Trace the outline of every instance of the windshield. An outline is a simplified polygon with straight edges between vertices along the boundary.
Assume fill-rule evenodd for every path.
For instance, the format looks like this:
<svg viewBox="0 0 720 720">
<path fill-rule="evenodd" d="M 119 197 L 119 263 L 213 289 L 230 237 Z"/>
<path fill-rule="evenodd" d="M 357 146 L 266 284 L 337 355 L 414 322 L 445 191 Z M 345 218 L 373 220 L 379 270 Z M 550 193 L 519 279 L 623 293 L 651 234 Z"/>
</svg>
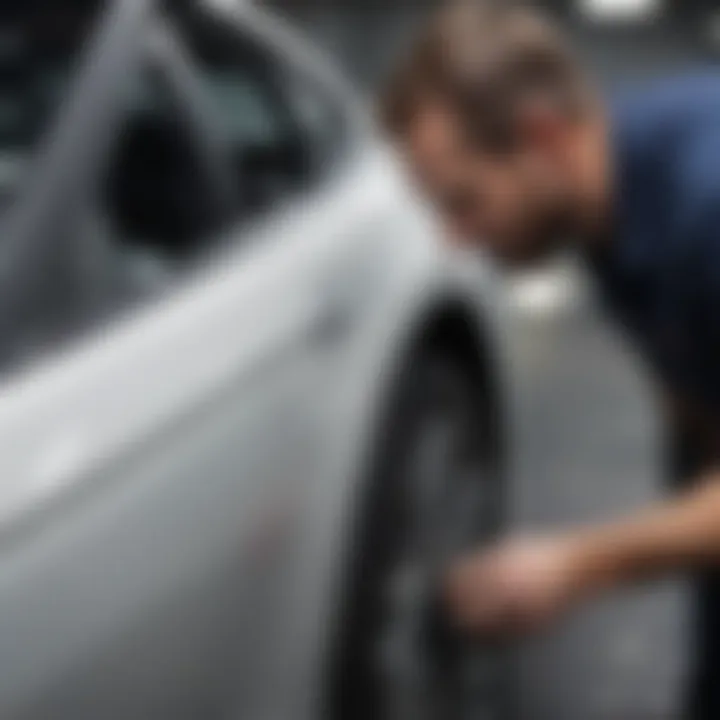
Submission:
<svg viewBox="0 0 720 720">
<path fill-rule="evenodd" d="M 0 6 L 0 204 L 5 205 L 7 200 L 15 195 L 20 184 L 26 179 L 27 168 L 67 94 L 77 60 L 90 35 L 92 25 L 104 3 L 100 0 L 23 0 L 8 7 Z"/>
</svg>

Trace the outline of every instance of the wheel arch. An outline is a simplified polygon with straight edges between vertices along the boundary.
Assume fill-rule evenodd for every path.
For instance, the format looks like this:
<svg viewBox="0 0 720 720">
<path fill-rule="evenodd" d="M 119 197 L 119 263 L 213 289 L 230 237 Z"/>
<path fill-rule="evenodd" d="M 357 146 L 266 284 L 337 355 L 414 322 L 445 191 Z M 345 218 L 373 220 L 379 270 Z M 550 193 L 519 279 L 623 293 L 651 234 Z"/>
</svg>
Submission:
<svg viewBox="0 0 720 720">
<path fill-rule="evenodd" d="M 448 293 L 425 310 L 411 332 L 409 342 L 400 361 L 399 368 L 423 352 L 448 353 L 461 362 L 464 368 L 473 376 L 487 404 L 495 441 L 498 445 L 498 456 L 503 457 L 506 419 L 504 410 L 503 385 L 498 342 L 489 319 L 475 300 Z"/>
<path fill-rule="evenodd" d="M 384 384 L 384 397 L 374 415 L 375 424 L 381 429 L 394 402 L 401 375 L 407 366 L 426 353 L 447 353 L 460 362 L 475 380 L 489 413 L 489 439 L 495 447 L 496 471 L 500 482 L 505 482 L 506 460 L 505 404 L 498 341 L 490 318 L 484 315 L 482 306 L 473 296 L 451 292 L 436 295 L 427 303 L 417 308 L 415 319 L 405 327 L 402 340 L 394 354 L 393 367 Z M 373 446 L 359 476 L 363 478 L 354 489 L 345 537 L 339 557 L 343 558 L 342 569 L 337 575 L 332 615 L 329 624 L 332 640 L 326 648 L 328 652 L 324 658 L 322 684 L 323 712 L 331 718 L 338 699 L 334 694 L 338 683 L 337 663 L 345 646 L 346 622 L 348 618 L 348 608 L 354 597 L 353 584 L 365 574 L 361 571 L 367 528 L 374 521 L 368 511 L 375 503 L 376 493 L 383 492 L 376 473 L 377 451 L 381 449 L 382 442 L 377 433 L 371 433 L 370 441 Z"/>
</svg>

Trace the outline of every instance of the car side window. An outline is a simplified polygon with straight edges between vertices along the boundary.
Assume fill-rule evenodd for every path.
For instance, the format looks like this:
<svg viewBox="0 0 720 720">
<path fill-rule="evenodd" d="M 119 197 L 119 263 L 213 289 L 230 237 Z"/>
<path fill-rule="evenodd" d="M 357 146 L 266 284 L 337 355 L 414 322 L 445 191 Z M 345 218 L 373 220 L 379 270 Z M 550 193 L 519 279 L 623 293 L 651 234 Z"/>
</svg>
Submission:
<svg viewBox="0 0 720 720">
<path fill-rule="evenodd" d="M 122 109 L 118 125 L 97 182 L 93 203 L 95 261 L 91 281 L 97 288 L 93 305 L 97 321 L 126 307 L 159 295 L 172 288 L 201 255 L 206 254 L 217 242 L 227 218 L 216 178 L 211 171 L 211 163 L 189 107 L 189 100 L 183 97 L 167 69 L 147 62 L 122 90 Z"/>
<path fill-rule="evenodd" d="M 31 308 L 38 317 L 23 317 L 11 339 L 4 338 L 6 347 L 0 342 L 0 371 L 12 363 L 19 366 L 31 356 L 51 354 L 69 342 L 96 329 L 128 309 L 152 301 L 168 291 L 217 243 L 228 220 L 226 203 L 215 173 L 215 160 L 203 139 L 205 135 L 191 109 L 192 101 L 182 91 L 169 67 L 146 60 L 116 86 L 117 110 L 107 144 L 93 156 L 92 175 L 83 191 L 83 198 L 58 232 L 67 237 L 61 271 L 50 265 L 38 285 L 43 294 Z"/>
<path fill-rule="evenodd" d="M 312 96 L 305 96 L 305 106 L 301 105 L 296 95 L 303 92 L 298 83 L 291 86 L 288 71 L 271 53 L 240 33 L 237 28 L 196 10 L 192 15 L 174 18 L 176 27 L 207 96 L 212 112 L 216 114 L 238 180 L 239 192 L 238 202 L 239 210 L 250 214 L 270 209 L 277 203 L 309 188 L 316 182 L 327 162 L 326 154 L 321 156 L 320 147 L 327 149 L 318 136 L 318 113 L 308 105 Z"/>
<path fill-rule="evenodd" d="M 301 128 L 312 148 L 313 161 L 317 174 L 323 177 L 331 172 L 341 161 L 350 145 L 349 119 L 336 98 L 330 98 L 326 89 L 305 75 L 288 70 L 284 83 L 294 112 Z"/>
<path fill-rule="evenodd" d="M 168 258 L 181 258 L 190 254 L 217 228 L 219 218 L 216 198 L 203 158 L 203 150 L 193 133 L 189 119 L 162 76 L 148 68 L 128 92 L 125 116 L 111 154 L 103 186 L 105 211 L 114 228 L 127 245 L 151 249 Z"/>
</svg>

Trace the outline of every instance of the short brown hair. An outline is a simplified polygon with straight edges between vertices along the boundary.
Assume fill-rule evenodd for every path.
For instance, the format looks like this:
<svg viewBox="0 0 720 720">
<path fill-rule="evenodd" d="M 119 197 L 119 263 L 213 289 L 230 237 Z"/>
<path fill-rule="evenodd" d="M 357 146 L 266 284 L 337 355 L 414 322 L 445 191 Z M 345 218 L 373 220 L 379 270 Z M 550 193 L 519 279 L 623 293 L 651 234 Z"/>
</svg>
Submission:
<svg viewBox="0 0 720 720">
<path fill-rule="evenodd" d="M 454 0 L 434 15 L 422 30 L 406 57 L 392 76 L 381 98 L 380 114 L 383 126 L 395 136 L 404 133 L 427 98 L 439 99 L 457 112 L 471 138 L 482 146 L 495 150 L 510 149 L 516 140 L 516 120 L 519 107 L 528 98 L 543 94 L 568 112 L 576 114 L 585 108 L 588 98 L 588 86 L 583 73 L 561 31 L 540 11 L 527 4 L 505 0 Z"/>
</svg>

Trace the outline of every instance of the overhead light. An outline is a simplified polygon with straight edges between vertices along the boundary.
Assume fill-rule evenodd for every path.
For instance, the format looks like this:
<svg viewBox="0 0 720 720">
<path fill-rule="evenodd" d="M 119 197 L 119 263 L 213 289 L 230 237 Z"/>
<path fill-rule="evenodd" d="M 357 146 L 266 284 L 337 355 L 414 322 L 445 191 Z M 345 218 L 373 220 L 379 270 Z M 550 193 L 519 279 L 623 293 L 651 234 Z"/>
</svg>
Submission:
<svg viewBox="0 0 720 720">
<path fill-rule="evenodd" d="M 659 12 L 661 5 L 660 0 L 579 0 L 581 13 L 589 19 L 601 21 L 635 21 L 649 19 Z"/>
</svg>

